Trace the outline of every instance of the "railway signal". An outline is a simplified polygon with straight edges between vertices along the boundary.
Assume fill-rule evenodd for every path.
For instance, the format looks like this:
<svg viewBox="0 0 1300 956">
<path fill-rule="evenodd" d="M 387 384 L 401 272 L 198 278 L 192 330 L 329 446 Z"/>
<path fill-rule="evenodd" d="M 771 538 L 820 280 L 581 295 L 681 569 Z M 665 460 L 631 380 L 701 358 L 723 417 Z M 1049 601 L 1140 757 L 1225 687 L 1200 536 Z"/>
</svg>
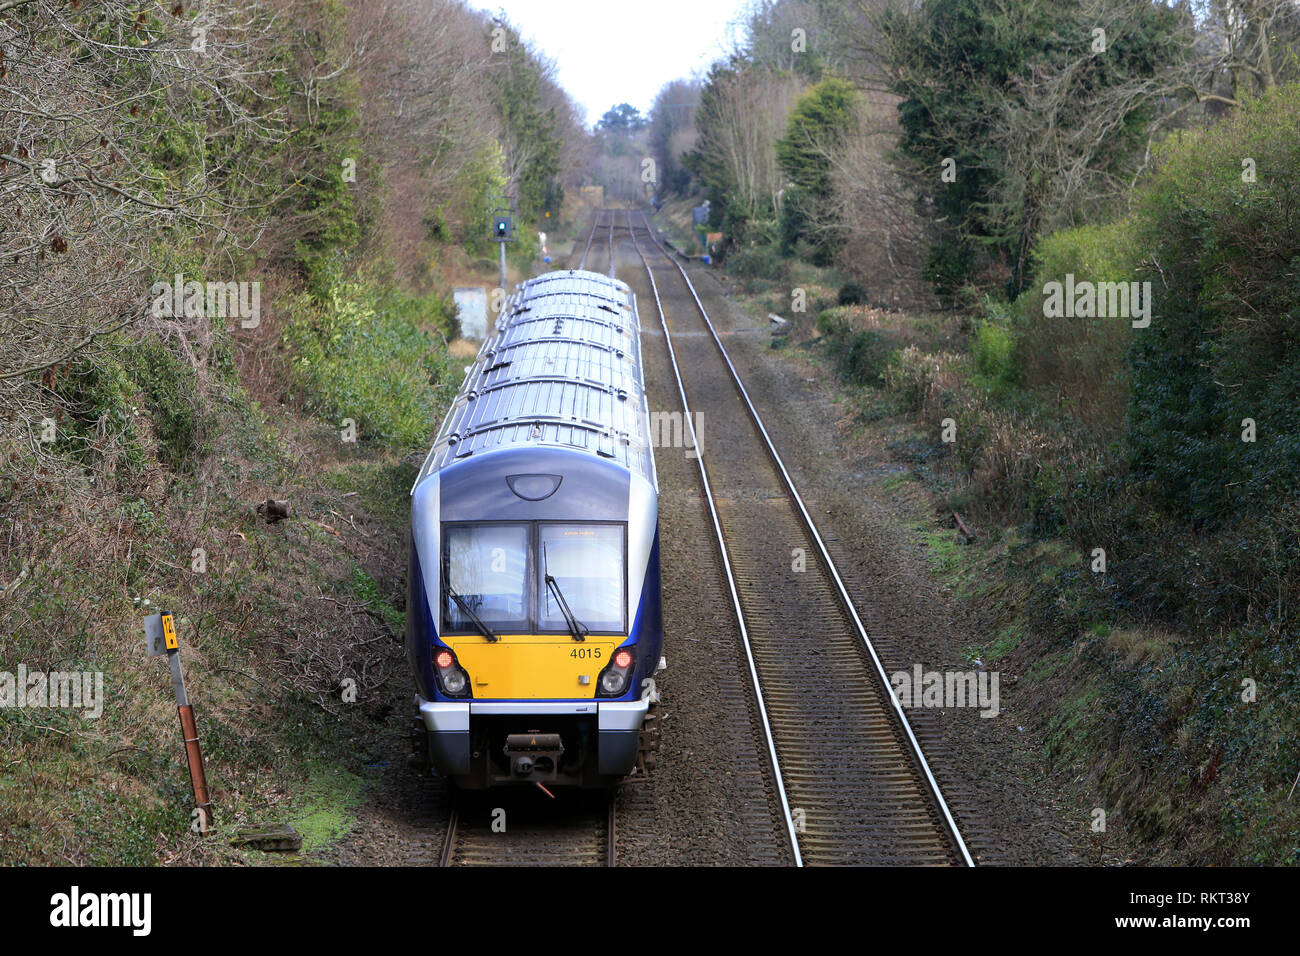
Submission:
<svg viewBox="0 0 1300 956">
<path fill-rule="evenodd" d="M 499 208 L 494 211 L 492 227 L 492 239 L 499 244 L 500 278 L 500 286 L 504 295 L 507 289 L 507 273 L 505 243 L 515 242 L 514 227 L 514 204 L 512 200 L 506 200 L 510 202 L 510 208 Z"/>
</svg>

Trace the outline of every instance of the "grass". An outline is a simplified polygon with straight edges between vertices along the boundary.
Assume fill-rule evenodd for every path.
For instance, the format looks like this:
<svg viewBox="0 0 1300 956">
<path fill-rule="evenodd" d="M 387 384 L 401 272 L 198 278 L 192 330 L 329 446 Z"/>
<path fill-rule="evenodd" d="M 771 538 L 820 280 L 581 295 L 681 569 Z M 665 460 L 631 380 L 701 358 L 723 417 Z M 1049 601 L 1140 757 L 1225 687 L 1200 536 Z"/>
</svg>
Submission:
<svg viewBox="0 0 1300 956">
<path fill-rule="evenodd" d="M 394 633 L 401 633 L 404 628 L 404 614 L 391 605 L 384 597 L 379 586 L 372 577 L 359 567 L 354 567 L 352 576 L 355 593 L 360 601 L 382 616 Z"/>
<path fill-rule="evenodd" d="M 897 474 L 892 475 L 882 483 L 882 488 L 887 492 L 893 492 L 915 479 L 909 472 L 902 472 Z"/>
<path fill-rule="evenodd" d="M 1025 636 L 1023 625 L 1019 623 L 1007 623 L 1000 627 L 991 641 L 984 645 L 969 649 L 966 656 L 970 660 L 979 659 L 987 666 L 995 664 L 1005 659 L 1018 647 Z"/>
<path fill-rule="evenodd" d="M 950 585 L 959 582 L 965 567 L 965 557 L 962 553 L 963 546 L 958 541 L 954 532 L 926 530 L 919 533 L 919 541 L 927 550 L 930 569 L 939 578 Z"/>
<path fill-rule="evenodd" d="M 351 828 L 365 762 L 389 727 L 381 704 L 406 695 L 400 649 L 390 638 L 400 630 L 407 491 L 414 472 L 403 451 L 375 443 L 343 445 L 333 429 L 282 409 L 271 419 L 244 398 L 239 415 L 210 414 L 201 423 L 222 461 L 201 477 L 147 465 L 140 483 L 86 497 L 95 507 L 69 510 L 63 488 L 50 488 L 31 507 L 52 517 L 34 528 L 28 558 L 12 554 L 0 577 L 8 585 L 27 562 L 29 575 L 0 604 L 0 659 L 9 671 L 22 661 L 30 670 L 83 669 L 103 671 L 106 698 L 103 716 L 95 722 L 66 710 L 0 710 L 0 864 L 137 865 L 164 863 L 278 862 L 278 857 L 229 847 L 232 831 L 293 819 L 316 855 Z M 206 838 L 190 830 L 192 798 L 167 665 L 144 655 L 141 618 L 162 607 L 175 613 L 186 682 L 195 710 L 216 817 Z M 290 498 L 295 517 L 269 526 L 253 510 L 269 494 Z M 341 703 L 337 685 L 347 676 L 361 683 L 358 706 Z M 204 573 L 192 571 L 191 554 L 199 546 L 207 553 Z M 350 610 L 368 602 L 384 622 Z"/>
<path fill-rule="evenodd" d="M 355 826 L 354 810 L 361 798 L 364 782 L 359 776 L 330 765 L 313 764 L 309 771 L 309 782 L 290 821 L 302 838 L 302 851 L 307 854 L 318 852 L 349 833 Z"/>
</svg>

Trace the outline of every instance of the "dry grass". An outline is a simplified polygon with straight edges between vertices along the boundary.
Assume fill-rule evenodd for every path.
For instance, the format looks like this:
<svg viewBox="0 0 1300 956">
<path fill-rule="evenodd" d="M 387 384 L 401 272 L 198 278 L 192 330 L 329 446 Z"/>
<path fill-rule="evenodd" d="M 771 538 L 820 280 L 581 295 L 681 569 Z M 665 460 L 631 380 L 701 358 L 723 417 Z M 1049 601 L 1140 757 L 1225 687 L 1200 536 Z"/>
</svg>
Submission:
<svg viewBox="0 0 1300 956">
<path fill-rule="evenodd" d="M 390 606 L 401 599 L 401 486 L 410 467 L 379 451 L 341 444 L 335 432 L 281 414 L 266 428 L 256 421 L 230 425 L 216 455 L 193 477 L 153 475 L 106 490 L 108 476 L 63 474 L 0 507 L 8 522 L 0 542 L 0 580 L 8 585 L 0 612 L 0 671 L 92 670 L 104 674 L 105 705 L 98 721 L 60 710 L 0 710 L 4 773 L 0 773 L 0 863 L 91 865 L 218 862 L 244 859 L 220 839 L 231 827 L 290 819 L 302 800 L 310 764 L 347 765 L 407 687 Z M 189 692 L 196 709 L 220 831 L 204 840 L 190 830 L 188 782 L 167 665 L 144 655 L 142 617 L 160 608 L 175 613 Z M 255 514 L 255 503 L 271 494 L 292 500 L 294 518 L 269 526 Z M 342 704 L 339 686 L 344 679 L 357 681 L 357 705 Z M 206 552 L 206 571 L 191 570 L 196 547 Z"/>
</svg>

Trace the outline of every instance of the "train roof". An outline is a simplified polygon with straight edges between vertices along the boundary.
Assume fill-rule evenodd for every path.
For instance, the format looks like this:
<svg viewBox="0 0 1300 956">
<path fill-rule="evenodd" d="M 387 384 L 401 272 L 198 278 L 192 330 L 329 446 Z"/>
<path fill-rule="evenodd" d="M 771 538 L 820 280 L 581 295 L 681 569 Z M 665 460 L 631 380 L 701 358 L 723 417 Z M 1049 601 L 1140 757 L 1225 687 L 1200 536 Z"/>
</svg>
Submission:
<svg viewBox="0 0 1300 956">
<path fill-rule="evenodd" d="M 635 297 L 627 285 L 600 273 L 570 270 L 542 274 L 521 284 L 508 301 L 494 331 L 484 343 L 450 409 L 415 484 L 446 467 L 492 451 L 525 446 L 561 447 L 610 460 L 655 484 L 654 463 L 649 441 Z"/>
</svg>

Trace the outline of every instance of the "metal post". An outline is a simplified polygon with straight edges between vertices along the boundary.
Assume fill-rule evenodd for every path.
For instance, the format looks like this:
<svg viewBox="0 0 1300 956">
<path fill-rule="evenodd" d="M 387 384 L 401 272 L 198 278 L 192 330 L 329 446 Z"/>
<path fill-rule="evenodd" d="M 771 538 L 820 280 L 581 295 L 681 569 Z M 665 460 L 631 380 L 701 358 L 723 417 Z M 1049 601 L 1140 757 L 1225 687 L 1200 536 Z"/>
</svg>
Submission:
<svg viewBox="0 0 1300 956">
<path fill-rule="evenodd" d="M 507 281 L 506 247 L 504 242 L 499 242 L 500 275 L 501 279 L 500 288 L 501 286 L 503 297 L 508 290 Z"/>
<path fill-rule="evenodd" d="M 204 815 L 204 829 L 212 824 L 212 814 L 211 803 L 192 705 L 186 704 L 178 707 L 178 712 L 181 724 L 196 805 Z"/>
<path fill-rule="evenodd" d="M 212 809 L 193 709 L 189 702 L 182 672 L 174 620 L 171 614 L 162 613 L 145 618 L 146 646 L 151 656 L 166 654 L 171 674 L 196 806 L 203 815 L 202 825 L 205 832 L 212 821 Z"/>
<path fill-rule="evenodd" d="M 504 296 L 508 294 L 508 280 L 505 243 L 515 241 L 515 214 L 514 201 L 510 200 L 508 206 L 502 206 L 495 210 L 493 216 L 493 238 L 499 245 L 500 276 L 502 295 L 504 304 Z"/>
</svg>

